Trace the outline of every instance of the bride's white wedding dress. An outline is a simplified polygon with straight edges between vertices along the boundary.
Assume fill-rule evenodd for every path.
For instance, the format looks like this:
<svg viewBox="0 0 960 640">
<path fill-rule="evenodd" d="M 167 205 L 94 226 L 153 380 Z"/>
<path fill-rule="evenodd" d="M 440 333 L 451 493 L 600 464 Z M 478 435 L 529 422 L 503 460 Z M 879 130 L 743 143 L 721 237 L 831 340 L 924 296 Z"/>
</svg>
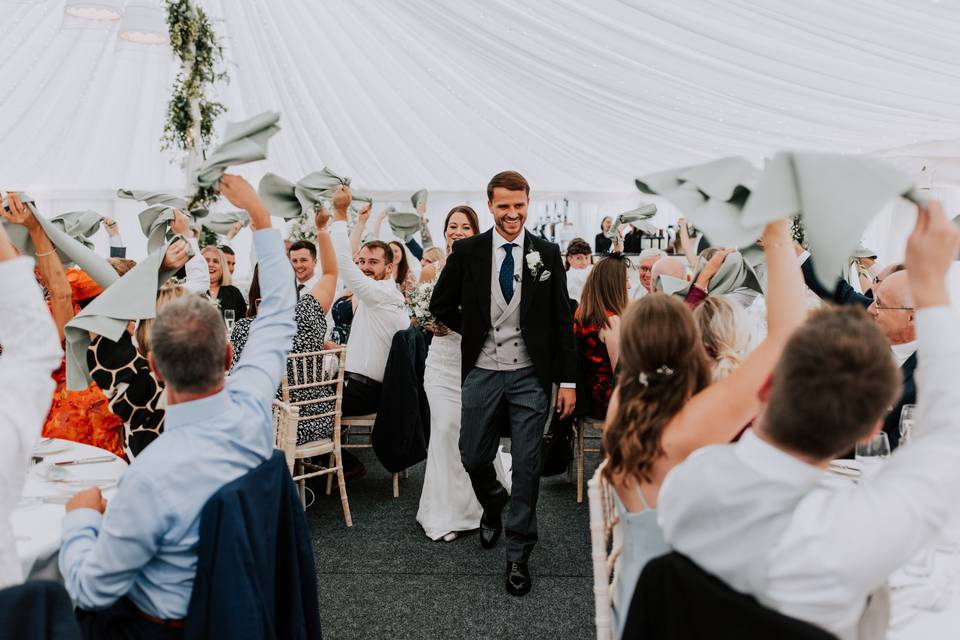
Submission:
<svg viewBox="0 0 960 640">
<path fill-rule="evenodd" d="M 475 495 L 468 475 L 462 465 L 458 446 L 461 420 L 461 368 L 460 335 L 452 331 L 446 335 L 433 337 L 425 364 L 424 387 L 430 407 L 431 428 L 423 487 L 417 517 L 427 536 L 433 540 L 443 538 L 446 534 L 473 530 L 479 527 L 482 509 Z M 501 463 L 501 455 L 498 454 L 495 464 L 499 481 L 509 490 L 510 485 Z"/>
</svg>

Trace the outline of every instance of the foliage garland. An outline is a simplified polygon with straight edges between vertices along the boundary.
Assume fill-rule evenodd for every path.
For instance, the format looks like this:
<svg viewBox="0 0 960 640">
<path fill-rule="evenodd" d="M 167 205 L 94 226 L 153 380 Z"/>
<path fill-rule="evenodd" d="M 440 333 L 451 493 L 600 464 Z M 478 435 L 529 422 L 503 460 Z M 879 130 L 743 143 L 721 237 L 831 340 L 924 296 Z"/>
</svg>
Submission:
<svg viewBox="0 0 960 640">
<path fill-rule="evenodd" d="M 166 0 L 167 22 L 171 47 L 182 66 L 174 81 L 171 98 L 168 106 L 162 141 L 164 150 L 175 149 L 188 153 L 201 150 L 212 142 L 216 118 L 227 110 L 224 105 L 209 98 L 205 91 L 219 81 L 228 81 L 228 74 L 222 69 L 223 59 L 223 50 L 205 11 L 194 4 L 193 0 Z M 190 203 L 190 207 L 205 206 L 217 198 L 215 189 L 200 189 Z M 199 130 L 199 139 L 195 139 L 195 128 Z"/>
</svg>

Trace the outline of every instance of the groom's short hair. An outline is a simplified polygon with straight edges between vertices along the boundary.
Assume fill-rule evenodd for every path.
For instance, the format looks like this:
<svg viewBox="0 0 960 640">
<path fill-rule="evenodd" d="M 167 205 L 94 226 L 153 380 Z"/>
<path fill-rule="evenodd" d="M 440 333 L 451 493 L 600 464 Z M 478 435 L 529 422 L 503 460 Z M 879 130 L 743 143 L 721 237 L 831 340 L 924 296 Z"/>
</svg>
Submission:
<svg viewBox="0 0 960 640">
<path fill-rule="evenodd" d="M 529 184 L 525 178 L 519 173 L 515 171 L 505 171 L 497 174 L 488 182 L 487 191 L 488 201 L 492 201 L 492 197 L 494 189 L 499 187 L 512 191 L 523 191 L 529 196 L 530 189 Z"/>
</svg>

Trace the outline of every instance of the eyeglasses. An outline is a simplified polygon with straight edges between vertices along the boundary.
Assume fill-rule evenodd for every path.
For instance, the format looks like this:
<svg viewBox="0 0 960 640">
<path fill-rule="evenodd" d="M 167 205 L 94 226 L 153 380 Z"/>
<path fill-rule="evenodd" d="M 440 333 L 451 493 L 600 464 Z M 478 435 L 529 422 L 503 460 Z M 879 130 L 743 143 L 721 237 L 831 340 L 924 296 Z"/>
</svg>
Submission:
<svg viewBox="0 0 960 640">
<path fill-rule="evenodd" d="M 878 311 L 895 310 L 907 310 L 912 311 L 916 309 L 913 307 L 903 307 L 887 306 L 882 303 L 879 299 L 874 299 L 873 305 Z"/>
</svg>

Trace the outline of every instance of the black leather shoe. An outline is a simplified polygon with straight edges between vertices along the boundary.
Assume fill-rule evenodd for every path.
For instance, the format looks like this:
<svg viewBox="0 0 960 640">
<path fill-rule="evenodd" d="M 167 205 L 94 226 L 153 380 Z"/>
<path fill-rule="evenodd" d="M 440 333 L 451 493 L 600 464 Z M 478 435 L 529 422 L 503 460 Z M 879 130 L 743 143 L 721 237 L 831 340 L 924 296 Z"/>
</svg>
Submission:
<svg viewBox="0 0 960 640">
<path fill-rule="evenodd" d="M 527 563 L 523 562 L 509 562 L 508 560 L 506 574 L 506 590 L 508 594 L 515 596 L 524 596 L 531 590 L 532 584 Z"/>
<path fill-rule="evenodd" d="M 480 526 L 480 544 L 483 549 L 489 549 L 493 548 L 500 537 L 502 532 L 502 509 L 494 513 L 489 514 L 485 511 L 481 517 Z"/>
</svg>

